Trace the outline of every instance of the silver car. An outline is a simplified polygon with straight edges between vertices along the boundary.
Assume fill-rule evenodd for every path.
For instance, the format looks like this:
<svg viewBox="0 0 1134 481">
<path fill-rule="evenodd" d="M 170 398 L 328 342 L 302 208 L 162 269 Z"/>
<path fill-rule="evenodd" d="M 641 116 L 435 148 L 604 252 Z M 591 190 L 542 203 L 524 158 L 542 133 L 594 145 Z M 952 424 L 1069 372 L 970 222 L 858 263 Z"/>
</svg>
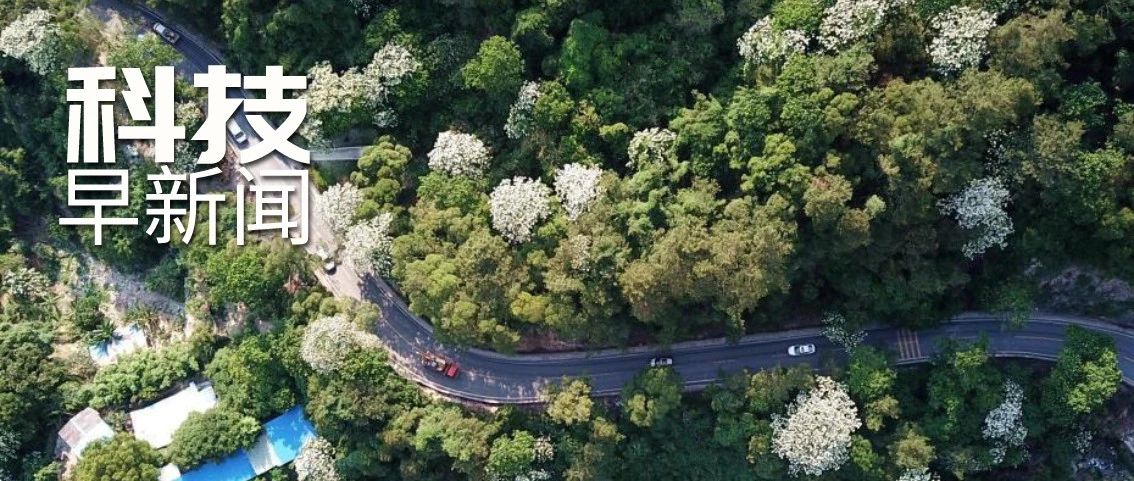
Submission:
<svg viewBox="0 0 1134 481">
<path fill-rule="evenodd" d="M 788 348 L 787 351 L 789 355 L 794 357 L 801 356 L 811 355 L 815 353 L 816 349 L 814 344 L 801 344 L 799 345 L 793 345 Z"/>
<path fill-rule="evenodd" d="M 164 39 L 171 44 L 175 44 L 180 40 L 180 35 L 161 23 L 156 23 L 151 27 L 156 33 Z"/>
<path fill-rule="evenodd" d="M 669 357 L 657 357 L 650 360 L 650 367 L 665 367 L 673 365 L 673 359 Z"/>
</svg>

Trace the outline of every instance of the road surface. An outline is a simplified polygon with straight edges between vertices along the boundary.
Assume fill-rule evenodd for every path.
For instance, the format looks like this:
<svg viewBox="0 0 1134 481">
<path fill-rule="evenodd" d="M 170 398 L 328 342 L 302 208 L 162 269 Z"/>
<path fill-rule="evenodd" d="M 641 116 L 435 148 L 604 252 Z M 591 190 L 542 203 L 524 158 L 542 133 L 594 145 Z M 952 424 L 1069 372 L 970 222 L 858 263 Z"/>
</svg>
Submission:
<svg viewBox="0 0 1134 481">
<path fill-rule="evenodd" d="M 452 349 L 437 342 L 429 325 L 409 310 L 404 302 L 384 280 L 371 277 L 361 278 L 347 266 L 340 266 L 334 274 L 316 273 L 320 281 L 335 295 L 374 302 L 385 316 L 375 329 L 395 361 L 393 365 L 404 376 L 445 395 L 488 404 L 516 404 L 540 402 L 543 388 L 564 378 L 588 377 L 595 395 L 615 395 L 657 355 L 670 356 L 688 391 L 701 389 L 728 373 L 805 363 L 818 367 L 827 362 L 844 360 L 845 354 L 816 330 L 798 330 L 748 336 L 732 343 L 721 339 L 680 343 L 663 350 L 653 347 L 535 355 L 507 355 L 476 349 Z M 1116 340 L 1124 384 L 1134 384 L 1134 331 L 1087 319 L 1037 313 L 1015 330 L 1006 330 L 1001 320 L 994 316 L 975 313 L 963 315 L 939 327 L 918 332 L 884 327 L 869 331 L 865 343 L 892 351 L 899 364 L 926 362 L 939 350 L 942 340 L 974 341 L 985 337 L 994 356 L 1054 360 L 1059 353 L 1067 326 L 1073 324 L 1106 333 Z M 176 46 L 186 59 L 181 66 L 183 76 L 206 70 L 208 65 L 224 63 L 221 54 L 195 34 L 149 9 L 115 0 L 96 0 L 93 5 L 165 23 L 183 36 Z M 422 368 L 416 357 L 423 351 L 440 352 L 458 362 L 463 370 L 454 380 Z M 323 221 L 312 215 L 311 241 L 306 248 L 330 241 Z M 253 164 L 274 168 L 299 168 L 303 165 L 272 155 Z M 817 355 L 793 358 L 787 354 L 788 346 L 806 343 L 817 345 Z M 361 149 L 350 147 L 326 155 L 327 161 L 361 153 Z M 253 143 L 258 142 L 242 112 L 235 117 Z M 318 202 L 318 193 L 311 190 L 312 202 Z"/>
</svg>

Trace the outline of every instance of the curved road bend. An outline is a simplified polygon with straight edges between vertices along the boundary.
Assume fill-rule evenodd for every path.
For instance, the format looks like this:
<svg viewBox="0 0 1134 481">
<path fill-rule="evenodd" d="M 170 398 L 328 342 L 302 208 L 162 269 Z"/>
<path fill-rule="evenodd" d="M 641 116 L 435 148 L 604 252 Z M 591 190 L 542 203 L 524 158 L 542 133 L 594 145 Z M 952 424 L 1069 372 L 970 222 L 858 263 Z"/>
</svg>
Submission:
<svg viewBox="0 0 1134 481">
<path fill-rule="evenodd" d="M 428 324 L 410 312 L 402 298 L 383 280 L 370 277 L 361 279 L 345 265 L 331 275 L 315 272 L 320 281 L 335 295 L 371 301 L 378 305 L 386 318 L 375 329 L 396 362 L 392 363 L 401 374 L 445 395 L 490 404 L 514 404 L 539 402 L 542 388 L 564 377 L 589 377 L 594 395 L 614 395 L 658 354 L 673 357 L 675 370 L 680 374 L 688 391 L 701 389 L 728 373 L 802 363 L 817 366 L 826 359 L 842 360 L 846 355 L 814 329 L 798 330 L 747 336 L 732 344 L 722 339 L 679 343 L 663 351 L 653 347 L 535 355 L 507 355 L 476 349 L 451 349 L 437 342 Z M 986 336 L 993 356 L 1054 360 L 1062 346 L 1065 328 L 1073 324 L 1108 334 L 1115 339 L 1124 383 L 1134 386 L 1134 331 L 1082 318 L 1035 313 L 1020 329 L 1006 331 L 1000 318 L 972 312 L 935 328 L 914 332 L 892 328 L 880 328 L 869 331 L 866 343 L 894 352 L 899 364 L 923 363 L 936 353 L 942 340 L 974 341 Z M 206 70 L 209 65 L 224 63 L 220 53 L 197 35 L 148 8 L 115 0 L 94 0 L 94 5 L 107 9 L 133 13 L 174 28 L 183 37 L 176 47 L 185 58 L 181 68 L 183 76 Z M 423 351 L 440 352 L 460 363 L 463 372 L 454 380 L 424 369 L 415 359 Z M 786 354 L 788 345 L 813 342 L 819 350 L 815 356 L 792 358 Z M 309 250 L 327 236 L 322 221 L 313 217 Z M 277 157 L 256 162 L 271 167 L 298 167 L 295 162 Z M 241 111 L 235 118 L 250 136 L 250 142 L 258 142 Z M 319 200 L 314 192 L 313 203 Z"/>
</svg>

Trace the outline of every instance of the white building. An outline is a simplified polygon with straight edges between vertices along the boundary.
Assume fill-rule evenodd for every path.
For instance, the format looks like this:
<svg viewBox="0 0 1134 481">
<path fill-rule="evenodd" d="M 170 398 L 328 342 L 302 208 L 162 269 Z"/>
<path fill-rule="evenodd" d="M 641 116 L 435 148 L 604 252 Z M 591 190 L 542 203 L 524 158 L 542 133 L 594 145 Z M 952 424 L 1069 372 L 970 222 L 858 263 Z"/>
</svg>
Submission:
<svg viewBox="0 0 1134 481">
<path fill-rule="evenodd" d="M 172 437 L 175 432 L 188 417 L 191 412 L 205 412 L 217 405 L 217 397 L 211 385 L 206 385 L 200 388 L 195 384 L 191 383 L 189 387 L 177 393 L 144 408 L 130 412 L 130 416 L 135 437 L 148 443 L 155 448 L 162 448 L 172 443 Z"/>
</svg>

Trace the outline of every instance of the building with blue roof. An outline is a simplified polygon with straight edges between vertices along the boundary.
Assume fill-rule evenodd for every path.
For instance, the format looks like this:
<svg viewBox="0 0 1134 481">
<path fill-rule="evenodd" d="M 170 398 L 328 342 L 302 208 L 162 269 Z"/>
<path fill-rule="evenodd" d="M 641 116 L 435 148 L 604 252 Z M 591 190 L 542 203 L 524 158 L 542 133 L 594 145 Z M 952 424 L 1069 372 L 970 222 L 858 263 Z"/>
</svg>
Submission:
<svg viewBox="0 0 1134 481">
<path fill-rule="evenodd" d="M 178 481 L 247 481 L 275 467 L 282 466 L 293 461 L 297 456 L 304 443 L 316 436 L 314 428 L 307 419 L 301 407 L 295 407 L 282 415 L 267 422 L 263 427 L 263 432 L 252 447 L 247 450 L 240 450 L 229 457 L 218 462 L 205 464 L 192 471 L 182 474 Z"/>
</svg>

